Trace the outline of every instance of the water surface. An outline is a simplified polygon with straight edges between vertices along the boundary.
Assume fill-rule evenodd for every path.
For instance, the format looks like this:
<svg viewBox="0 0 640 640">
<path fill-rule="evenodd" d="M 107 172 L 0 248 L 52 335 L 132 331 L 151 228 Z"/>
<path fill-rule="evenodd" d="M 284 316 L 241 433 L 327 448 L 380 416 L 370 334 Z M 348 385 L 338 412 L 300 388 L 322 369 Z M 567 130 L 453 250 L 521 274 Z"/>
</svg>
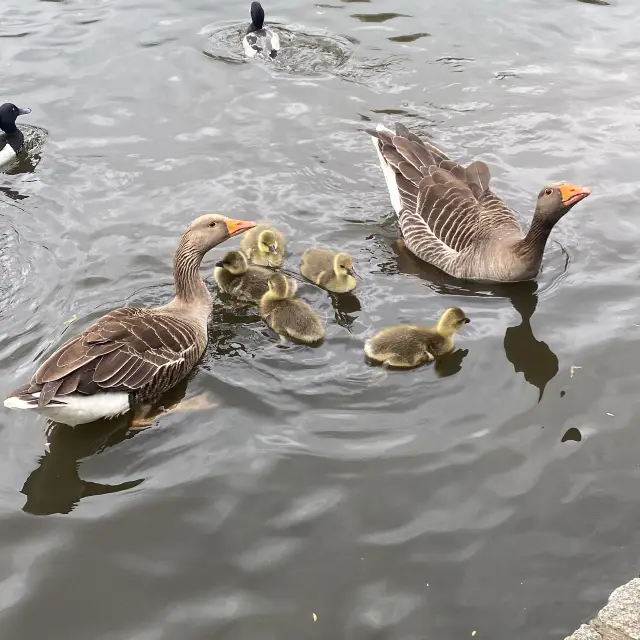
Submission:
<svg viewBox="0 0 640 640">
<path fill-rule="evenodd" d="M 45 2 L 11 0 L 0 7 L 2 98 L 33 109 L 27 121 L 50 132 L 39 161 L 0 176 L 0 364 L 3 394 L 22 381 L 53 347 L 109 309 L 124 304 L 160 305 L 172 295 L 171 262 L 178 238 L 191 219 L 208 211 L 272 221 L 289 236 L 291 268 L 308 245 L 340 246 L 351 253 L 364 280 L 355 297 L 333 299 L 309 284 L 299 290 L 327 321 L 327 339 L 320 349 L 279 345 L 252 309 L 239 310 L 215 300 L 207 356 L 172 399 L 206 397 L 216 409 L 169 414 L 145 432 L 130 432 L 125 420 L 78 429 L 58 426 L 45 438 L 46 420 L 0 411 L 0 625 L 3 637 L 20 640 L 39 638 L 161 640 L 326 638 L 405 640 L 479 638 L 533 640 L 565 636 L 599 608 L 611 590 L 638 573 L 635 509 L 640 472 L 636 418 L 639 408 L 640 270 L 638 263 L 640 12 L 635 3 L 521 0 L 450 3 L 277 0 L 265 9 L 288 46 L 273 65 L 242 60 L 238 39 L 249 10 L 236 2 L 105 0 Z M 464 162 L 482 158 L 492 167 L 494 189 L 529 220 L 540 186 L 561 179 L 592 187 L 593 193 L 557 226 L 538 282 L 499 288 L 465 286 L 418 262 L 397 243 L 397 229 L 375 155 L 363 127 L 399 120 Z M 363 359 L 362 342 L 375 328 L 400 321 L 430 321 L 451 304 L 462 306 L 473 321 L 460 336 L 458 351 L 434 367 L 390 375 L 378 385 Z M 209 276 L 215 259 L 237 241 L 213 251 L 202 267 Z"/>
</svg>

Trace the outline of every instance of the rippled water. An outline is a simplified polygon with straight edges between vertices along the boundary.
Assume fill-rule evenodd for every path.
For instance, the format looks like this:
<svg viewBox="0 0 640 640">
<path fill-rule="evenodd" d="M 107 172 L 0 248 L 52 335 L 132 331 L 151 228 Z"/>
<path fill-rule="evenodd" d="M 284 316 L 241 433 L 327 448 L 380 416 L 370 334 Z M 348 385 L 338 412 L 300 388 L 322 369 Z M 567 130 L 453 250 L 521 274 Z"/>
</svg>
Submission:
<svg viewBox="0 0 640 640">
<path fill-rule="evenodd" d="M 2 97 L 34 110 L 23 122 L 49 131 L 39 159 L 0 176 L 0 363 L 3 394 L 25 379 L 51 348 L 109 309 L 123 304 L 159 304 L 172 296 L 171 259 L 181 232 L 192 218 L 208 210 L 273 221 L 289 235 L 291 268 L 308 245 L 340 246 L 353 254 L 364 281 L 354 296 L 334 300 L 309 284 L 299 291 L 327 320 L 327 339 L 320 349 L 278 345 L 252 309 L 236 309 L 216 299 L 207 354 L 195 374 L 172 394 L 174 400 L 203 397 L 216 408 L 169 414 L 147 431 L 131 433 L 123 421 L 82 428 L 55 427 L 46 440 L 44 419 L 0 411 L 0 545 L 0 625 L 2 638 L 127 639 L 450 639 L 533 640 L 565 636 L 596 610 L 612 589 L 638 572 L 635 508 L 640 467 L 636 415 L 639 408 L 640 272 L 638 261 L 640 11 L 636 3 L 520 0 L 449 3 L 286 0 L 265 7 L 287 47 L 274 63 L 244 62 L 237 38 L 248 19 L 248 2 L 101 0 L 46 2 L 8 0 L 0 6 Z M 398 119 L 465 162 L 478 157 L 490 164 L 496 191 L 529 218 L 541 184 L 563 178 L 593 188 L 593 194 L 557 225 L 539 282 L 501 288 L 467 287 L 417 262 L 396 242 L 397 229 L 366 125 Z M 462 305 L 473 321 L 459 337 L 459 350 L 434 367 L 391 374 L 378 384 L 362 355 L 362 340 L 376 328 L 396 321 L 433 320 L 444 307 Z M 216 257 L 238 241 L 216 250 L 204 262 L 209 275 Z"/>
</svg>

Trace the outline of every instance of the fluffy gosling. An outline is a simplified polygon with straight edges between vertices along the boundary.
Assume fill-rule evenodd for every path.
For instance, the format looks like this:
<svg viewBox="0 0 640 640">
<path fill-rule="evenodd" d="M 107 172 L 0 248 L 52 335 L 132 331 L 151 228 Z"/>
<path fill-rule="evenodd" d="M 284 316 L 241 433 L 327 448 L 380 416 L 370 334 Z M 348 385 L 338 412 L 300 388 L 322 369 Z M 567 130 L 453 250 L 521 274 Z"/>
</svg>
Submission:
<svg viewBox="0 0 640 640">
<path fill-rule="evenodd" d="M 303 255 L 300 269 L 303 276 L 329 291 L 336 293 L 346 293 L 356 288 L 356 276 L 351 256 L 344 252 L 336 253 L 324 248 L 314 248 L 306 250 Z"/>
<path fill-rule="evenodd" d="M 366 341 L 364 348 L 365 354 L 370 360 L 388 367 L 403 368 L 413 368 L 430 361 L 453 350 L 455 333 L 471 321 L 460 308 L 454 307 L 444 311 L 435 327 L 430 327 L 414 325 L 403 325 L 391 327 L 382 330 Z"/>
<path fill-rule="evenodd" d="M 241 248 L 252 263 L 260 266 L 275 267 L 281 266 L 284 260 L 286 245 L 284 237 L 281 233 L 269 225 L 261 224 L 250 230 L 252 233 L 245 233 L 242 238 L 241 243 Z"/>
<path fill-rule="evenodd" d="M 324 328 L 322 323 L 309 305 L 294 297 L 297 289 L 296 283 L 279 272 L 271 276 L 268 282 L 268 290 L 261 299 L 260 306 L 260 314 L 269 327 L 283 337 L 293 339 L 306 344 L 314 344 L 320 342 L 324 336 Z"/>
<path fill-rule="evenodd" d="M 259 303 L 262 297 L 268 290 L 268 280 L 274 274 L 270 269 L 249 265 L 246 255 L 238 250 L 231 250 L 216 264 L 214 271 L 214 277 L 219 289 L 242 301 Z"/>
</svg>

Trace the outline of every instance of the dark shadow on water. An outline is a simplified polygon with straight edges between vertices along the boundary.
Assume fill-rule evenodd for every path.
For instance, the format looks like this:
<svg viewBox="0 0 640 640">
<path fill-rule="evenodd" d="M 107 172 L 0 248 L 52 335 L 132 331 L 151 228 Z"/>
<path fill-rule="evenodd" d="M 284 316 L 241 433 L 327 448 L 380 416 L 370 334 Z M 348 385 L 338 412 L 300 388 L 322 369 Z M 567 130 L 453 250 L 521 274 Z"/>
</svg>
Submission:
<svg viewBox="0 0 640 640">
<path fill-rule="evenodd" d="M 40 459 L 38 466 L 27 478 L 21 491 L 27 498 L 22 511 L 35 515 L 67 514 L 71 512 L 82 499 L 93 496 L 110 494 L 127 490 L 141 484 L 144 478 L 134 480 L 114 485 L 88 481 L 81 478 L 79 472 L 81 460 L 118 444 L 138 433 L 129 430 L 129 421 L 127 417 L 112 421 L 102 421 L 76 427 L 59 424 L 52 424 L 48 437 L 49 449 Z"/>
<path fill-rule="evenodd" d="M 444 378 L 457 374 L 461 370 L 463 360 L 469 353 L 468 349 L 455 349 L 455 350 L 436 359 L 434 365 L 434 369 L 439 378 Z"/>
<path fill-rule="evenodd" d="M 478 297 L 498 297 L 507 298 L 521 317 L 521 323 L 506 329 L 504 339 L 504 350 L 516 373 L 522 373 L 526 381 L 539 389 L 539 402 L 548 383 L 558 373 L 559 367 L 557 356 L 545 342 L 537 340 L 533 333 L 530 322 L 538 302 L 538 283 L 533 281 L 505 284 L 482 284 L 459 280 L 450 276 L 433 266 L 425 263 L 417 258 L 407 250 L 401 240 L 397 240 L 391 244 L 395 254 L 397 270 L 402 273 L 415 275 L 428 282 L 430 287 L 439 294 Z"/>
<path fill-rule="evenodd" d="M 37 468 L 31 472 L 25 482 L 21 491 L 27 498 L 22 511 L 35 515 L 68 514 L 85 498 L 122 492 L 138 486 L 144 482 L 145 478 L 139 478 L 117 484 L 99 483 L 82 479 L 80 475 L 81 460 L 97 455 L 144 431 L 130 429 L 132 415 L 130 413 L 117 419 L 99 421 L 74 427 L 50 421 L 47 435 L 48 449 L 40 459 Z M 185 397 L 189 380 L 195 375 L 193 371 L 190 376 L 164 395 L 154 407 L 158 413 L 162 407 L 169 407 L 182 401 Z"/>
<path fill-rule="evenodd" d="M 362 22 L 369 23 L 380 23 L 384 22 L 400 17 L 413 17 L 409 15 L 392 12 L 382 12 L 384 13 L 368 14 L 353 14 L 350 16 Z"/>
<path fill-rule="evenodd" d="M 361 311 L 361 305 L 359 300 L 356 295 L 350 292 L 339 294 L 328 292 L 335 312 L 335 322 L 349 331 L 358 316 L 353 314 Z"/>
<path fill-rule="evenodd" d="M 389 37 L 388 40 L 393 42 L 404 43 L 410 43 L 415 41 L 424 37 L 428 37 L 432 34 L 425 32 L 420 32 L 418 33 Z"/>
</svg>

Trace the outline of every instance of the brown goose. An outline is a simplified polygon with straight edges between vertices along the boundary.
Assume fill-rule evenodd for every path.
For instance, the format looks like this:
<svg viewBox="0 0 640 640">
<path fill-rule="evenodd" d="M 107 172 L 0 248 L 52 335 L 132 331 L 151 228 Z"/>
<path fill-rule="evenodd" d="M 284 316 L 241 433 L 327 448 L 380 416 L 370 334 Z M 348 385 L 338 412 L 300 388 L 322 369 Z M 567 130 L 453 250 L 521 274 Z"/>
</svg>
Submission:
<svg viewBox="0 0 640 640">
<path fill-rule="evenodd" d="M 142 413 L 165 392 L 187 376 L 203 354 L 207 343 L 207 323 L 212 307 L 212 299 L 198 271 L 205 254 L 220 243 L 253 227 L 255 223 L 230 219 L 216 214 L 208 214 L 195 219 L 185 231 L 174 256 L 175 297 L 166 305 L 154 308 L 120 308 L 108 313 L 57 349 L 36 371 L 29 382 L 11 393 L 4 402 L 4 406 L 13 409 L 33 410 L 55 421 L 75 425 L 123 414 L 133 408 L 142 409 Z"/>
<path fill-rule="evenodd" d="M 454 277 L 485 281 L 506 282 L 534 279 L 539 272 L 547 239 L 555 224 L 576 204 L 588 196 L 591 190 L 564 183 L 545 186 L 539 193 L 531 226 L 526 234 L 522 231 L 513 211 L 489 189 L 490 173 L 486 163 L 477 160 L 466 166 L 458 164 L 430 143 L 423 141 L 401 124 L 397 124 L 395 133 L 382 125 L 367 130 L 378 154 L 389 192 L 407 248 L 419 258 L 434 265 Z"/>
</svg>

